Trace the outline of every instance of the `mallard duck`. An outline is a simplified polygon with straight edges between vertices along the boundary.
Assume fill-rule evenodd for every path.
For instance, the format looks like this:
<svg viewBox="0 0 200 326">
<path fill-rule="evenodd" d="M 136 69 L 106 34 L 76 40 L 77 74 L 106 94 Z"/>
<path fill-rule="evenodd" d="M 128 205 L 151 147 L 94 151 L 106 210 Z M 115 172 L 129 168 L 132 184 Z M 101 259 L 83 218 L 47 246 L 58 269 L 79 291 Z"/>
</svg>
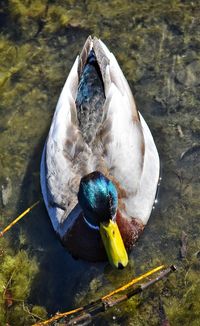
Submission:
<svg viewBox="0 0 200 326">
<path fill-rule="evenodd" d="M 43 152 L 41 163 L 41 185 L 44 201 L 54 229 L 69 252 L 75 257 L 91 261 L 102 261 L 107 257 L 112 266 L 121 269 L 127 265 L 128 261 L 127 251 L 131 249 L 143 230 L 149 218 L 154 203 L 159 177 L 159 156 L 152 135 L 142 115 L 138 112 L 129 86 L 114 56 L 100 39 L 88 37 L 80 55 L 76 58 L 62 91 L 56 107 L 49 133 Z"/>
</svg>

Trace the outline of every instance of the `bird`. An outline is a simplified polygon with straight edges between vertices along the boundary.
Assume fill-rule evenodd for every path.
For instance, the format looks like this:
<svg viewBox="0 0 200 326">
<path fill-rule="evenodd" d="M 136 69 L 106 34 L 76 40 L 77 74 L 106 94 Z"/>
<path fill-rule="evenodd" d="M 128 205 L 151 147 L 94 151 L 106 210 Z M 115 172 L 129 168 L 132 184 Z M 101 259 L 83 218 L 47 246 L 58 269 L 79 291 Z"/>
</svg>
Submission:
<svg viewBox="0 0 200 326">
<path fill-rule="evenodd" d="M 136 106 L 135 101 L 128 83 L 114 55 L 102 41 L 96 37 L 89 36 L 86 41 L 81 52 L 76 58 L 62 90 L 55 110 L 50 128 L 42 154 L 40 170 L 41 189 L 45 205 L 55 231 L 64 247 L 73 257 L 91 262 L 95 262 L 108 260 L 114 268 L 122 269 L 128 265 L 128 254 L 143 231 L 149 219 L 154 203 L 159 180 L 160 162 L 158 152 L 153 137 L 147 124 Z"/>
</svg>

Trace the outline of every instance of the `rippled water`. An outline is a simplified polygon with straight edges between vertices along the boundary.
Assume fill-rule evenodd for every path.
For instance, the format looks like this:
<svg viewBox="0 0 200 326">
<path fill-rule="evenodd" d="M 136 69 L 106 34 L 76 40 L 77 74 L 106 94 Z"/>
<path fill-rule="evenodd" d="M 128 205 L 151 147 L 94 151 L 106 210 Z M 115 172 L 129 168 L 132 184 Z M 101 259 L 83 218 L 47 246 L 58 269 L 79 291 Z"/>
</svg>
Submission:
<svg viewBox="0 0 200 326">
<path fill-rule="evenodd" d="M 136 299 L 132 299 L 93 321 L 93 325 L 163 325 L 166 319 L 170 325 L 200 325 L 200 283 L 199 279 L 200 255 L 199 197 L 200 193 L 200 120 L 199 110 L 200 70 L 199 50 L 200 32 L 200 8 L 196 2 L 186 1 L 100 1 L 2 1 L 3 6 L 0 12 L 0 100 L 0 183 L 4 186 L 1 210 L 0 227 L 5 226 L 19 213 L 41 198 L 39 179 L 39 167 L 42 150 L 49 128 L 58 97 L 73 62 L 89 34 L 98 36 L 105 42 L 117 58 L 134 94 L 138 108 L 145 118 L 151 130 L 158 148 L 162 165 L 162 179 L 157 206 L 144 232 L 131 253 L 129 266 L 124 271 L 115 271 L 106 263 L 93 264 L 73 259 L 62 247 L 54 233 L 44 206 L 42 202 L 26 217 L 5 235 L 6 240 L 0 239 L 0 262 L 3 267 L 8 254 L 16 256 L 19 251 L 27 251 L 30 262 L 36 259 L 38 268 L 30 285 L 30 295 L 22 298 L 31 311 L 32 305 L 44 306 L 50 315 L 58 311 L 64 311 L 88 302 L 131 279 L 135 275 L 161 264 L 177 264 L 180 271 L 169 277 L 168 281 L 158 284 Z M 22 304 L 14 301 L 10 308 L 6 308 L 2 299 L 0 312 L 3 316 L 0 320 L 7 320 L 12 325 L 29 325 L 34 322 L 34 318 L 25 321 L 18 317 L 14 323 L 15 308 Z M 182 245 L 182 259 L 180 254 L 181 250 L 181 239 L 186 245 L 186 253 Z M 2 294 L 4 284 L 0 283 L 0 290 Z M 12 279 L 10 289 L 12 293 Z"/>
</svg>

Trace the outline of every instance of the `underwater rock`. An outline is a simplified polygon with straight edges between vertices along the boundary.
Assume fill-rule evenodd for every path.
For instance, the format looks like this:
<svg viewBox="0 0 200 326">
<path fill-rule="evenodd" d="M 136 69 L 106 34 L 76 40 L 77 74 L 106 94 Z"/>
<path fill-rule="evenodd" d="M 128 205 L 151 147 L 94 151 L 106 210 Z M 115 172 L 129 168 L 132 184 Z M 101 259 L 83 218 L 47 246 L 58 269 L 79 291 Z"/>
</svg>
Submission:
<svg viewBox="0 0 200 326">
<path fill-rule="evenodd" d="M 177 81 L 182 84 L 186 86 L 192 87 L 197 86 L 200 84 L 200 61 L 198 60 L 196 60 L 187 65 L 185 69 L 183 68 L 185 67 L 181 67 L 180 71 L 177 72 L 176 77 Z"/>
<path fill-rule="evenodd" d="M 3 206 L 6 206 L 7 205 L 12 194 L 12 186 L 11 179 L 8 177 L 6 177 L 5 183 L 1 186 L 1 190 L 2 202 Z"/>
</svg>

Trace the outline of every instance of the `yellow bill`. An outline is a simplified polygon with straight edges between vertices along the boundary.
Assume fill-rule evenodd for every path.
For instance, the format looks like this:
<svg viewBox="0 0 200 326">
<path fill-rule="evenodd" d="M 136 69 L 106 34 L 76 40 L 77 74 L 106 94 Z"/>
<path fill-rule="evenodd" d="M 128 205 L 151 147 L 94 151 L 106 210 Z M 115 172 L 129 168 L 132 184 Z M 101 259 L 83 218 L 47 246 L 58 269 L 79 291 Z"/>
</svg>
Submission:
<svg viewBox="0 0 200 326">
<path fill-rule="evenodd" d="M 120 269 L 124 268 L 128 263 L 128 256 L 121 236 L 117 223 L 111 220 L 108 221 L 110 222 L 100 223 L 100 232 L 103 243 L 110 263 L 113 266 Z"/>
</svg>

